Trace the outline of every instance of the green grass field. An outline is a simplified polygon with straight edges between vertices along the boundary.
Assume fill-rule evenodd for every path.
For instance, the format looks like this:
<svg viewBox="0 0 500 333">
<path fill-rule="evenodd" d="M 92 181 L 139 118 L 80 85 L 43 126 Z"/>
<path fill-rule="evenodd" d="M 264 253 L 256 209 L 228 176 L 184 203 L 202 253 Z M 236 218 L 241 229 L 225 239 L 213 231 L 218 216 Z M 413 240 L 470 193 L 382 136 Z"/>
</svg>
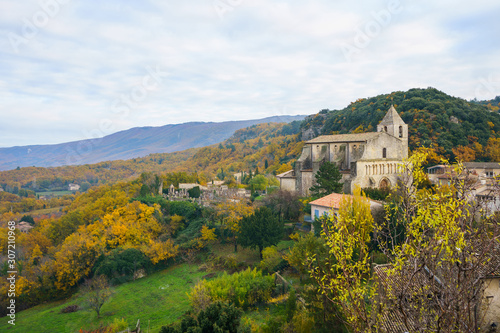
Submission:
<svg viewBox="0 0 500 333">
<path fill-rule="evenodd" d="M 25 213 L 34 217 L 42 215 L 47 215 L 58 212 L 63 208 L 65 207 L 61 206 L 60 207 L 48 208 L 30 211 Z"/>
<path fill-rule="evenodd" d="M 191 289 L 207 272 L 199 272 L 197 265 L 181 264 L 144 278 L 115 287 L 113 296 L 101 309 L 101 318 L 97 319 L 95 312 L 83 309 L 73 313 L 63 314 L 60 310 L 67 306 L 76 304 L 84 308 L 83 298 L 78 294 L 67 300 L 42 305 L 20 312 L 16 315 L 16 326 L 7 323 L 8 317 L 0 318 L 0 332 L 15 332 L 24 333 L 35 332 L 40 333 L 47 332 L 68 333 L 78 332 L 81 328 L 86 329 L 95 328 L 105 324 L 113 322 L 114 318 L 124 318 L 131 328 L 135 328 L 138 319 L 140 319 L 142 332 L 147 332 L 149 322 L 150 332 L 158 332 L 161 326 L 174 322 L 190 308 L 189 301 L 187 294 Z"/>
<path fill-rule="evenodd" d="M 46 191 L 44 192 L 36 192 L 37 195 L 42 196 L 53 196 L 58 197 L 63 196 L 68 194 L 72 194 L 75 192 L 71 191 Z"/>
</svg>

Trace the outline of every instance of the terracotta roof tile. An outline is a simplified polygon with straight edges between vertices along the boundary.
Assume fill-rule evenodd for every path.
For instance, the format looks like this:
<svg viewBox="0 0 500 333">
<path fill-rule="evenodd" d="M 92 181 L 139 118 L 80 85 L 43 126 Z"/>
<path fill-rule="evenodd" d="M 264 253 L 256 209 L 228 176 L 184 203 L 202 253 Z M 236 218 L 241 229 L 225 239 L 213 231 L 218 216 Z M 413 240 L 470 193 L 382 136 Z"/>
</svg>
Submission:
<svg viewBox="0 0 500 333">
<path fill-rule="evenodd" d="M 315 200 L 309 203 L 312 205 L 321 206 L 323 207 L 339 209 L 341 203 L 344 196 L 348 197 L 352 197 L 351 195 L 345 194 L 333 193 L 331 194 L 316 200 Z"/>
</svg>

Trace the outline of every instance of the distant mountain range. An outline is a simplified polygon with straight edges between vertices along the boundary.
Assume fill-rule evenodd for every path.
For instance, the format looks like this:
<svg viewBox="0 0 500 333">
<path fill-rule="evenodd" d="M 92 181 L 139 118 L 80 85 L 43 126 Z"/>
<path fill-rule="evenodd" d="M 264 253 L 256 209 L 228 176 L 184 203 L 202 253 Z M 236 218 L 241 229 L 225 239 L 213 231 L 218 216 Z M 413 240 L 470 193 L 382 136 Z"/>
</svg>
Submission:
<svg viewBox="0 0 500 333">
<path fill-rule="evenodd" d="M 45 167 L 51 167 L 67 165 L 77 165 L 95 163 L 112 160 L 128 159 L 145 156 L 154 153 L 165 153 L 206 146 L 219 143 L 229 138 L 236 130 L 261 123 L 302 121 L 306 116 L 276 116 L 260 119 L 239 121 L 217 122 L 194 122 L 156 127 L 139 127 L 122 131 L 97 139 L 84 140 L 50 145 L 36 145 L 0 148 L 0 171 L 30 166 Z"/>
</svg>

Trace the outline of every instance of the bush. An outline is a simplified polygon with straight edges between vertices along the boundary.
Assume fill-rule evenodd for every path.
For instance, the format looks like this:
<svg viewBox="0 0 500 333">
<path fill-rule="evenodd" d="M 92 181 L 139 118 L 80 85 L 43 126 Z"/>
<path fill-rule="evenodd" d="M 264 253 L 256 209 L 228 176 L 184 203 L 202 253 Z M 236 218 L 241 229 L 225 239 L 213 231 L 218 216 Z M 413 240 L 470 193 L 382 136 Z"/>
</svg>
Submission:
<svg viewBox="0 0 500 333">
<path fill-rule="evenodd" d="M 387 198 L 391 191 L 387 188 L 383 189 L 375 188 L 363 188 L 362 190 L 369 199 L 383 201 Z"/>
<path fill-rule="evenodd" d="M 199 186 L 197 186 L 190 189 L 188 191 L 190 199 L 191 198 L 199 198 L 201 194 L 201 191 Z"/>
<path fill-rule="evenodd" d="M 101 256 L 96 263 L 94 271 L 94 275 L 105 275 L 109 280 L 114 285 L 123 283 L 134 279 L 134 275 L 138 270 L 142 269 L 146 272 L 150 271 L 152 267 L 152 263 L 148 257 L 138 249 L 131 248 L 126 250 L 116 249 L 106 256 Z"/>
<path fill-rule="evenodd" d="M 196 319 L 192 317 L 188 316 L 184 318 L 179 325 L 162 326 L 160 333 L 175 333 L 192 332 L 215 333 L 223 332 L 228 333 L 237 333 L 240 323 L 242 311 L 231 305 L 220 302 L 216 302 L 208 306 L 206 309 L 199 312 Z"/>
<path fill-rule="evenodd" d="M 272 247 L 267 247 L 263 249 L 262 254 L 263 258 L 260 263 L 259 266 L 263 271 L 267 271 L 268 272 L 273 271 L 273 268 L 279 265 L 282 260 L 282 256 L 280 252 L 277 250 L 276 246 L 270 246 Z"/>
<path fill-rule="evenodd" d="M 274 287 L 274 280 L 273 276 L 263 276 L 260 270 L 247 268 L 247 270 L 230 275 L 226 273 L 220 277 L 210 281 L 202 280 L 193 290 L 190 295 L 192 305 L 202 303 L 202 298 L 207 296 L 213 301 L 227 301 L 236 306 L 246 308 L 249 306 L 267 302 L 270 298 Z"/>
</svg>

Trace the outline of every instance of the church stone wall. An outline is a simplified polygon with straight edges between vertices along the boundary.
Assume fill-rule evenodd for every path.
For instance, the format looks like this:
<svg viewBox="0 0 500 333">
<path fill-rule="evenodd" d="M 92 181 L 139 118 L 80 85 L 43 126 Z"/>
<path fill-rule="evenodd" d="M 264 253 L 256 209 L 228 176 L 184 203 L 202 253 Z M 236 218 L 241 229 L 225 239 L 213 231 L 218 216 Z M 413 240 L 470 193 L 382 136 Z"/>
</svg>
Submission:
<svg viewBox="0 0 500 333">
<path fill-rule="evenodd" d="M 301 174 L 301 182 L 297 181 L 296 185 L 296 189 L 301 195 L 308 196 L 310 193 L 309 189 L 313 186 L 313 172 L 311 171 L 302 171 Z"/>
<path fill-rule="evenodd" d="M 295 191 L 296 187 L 296 178 L 291 178 L 291 177 L 289 178 L 281 178 L 280 181 L 280 189 L 288 191 Z"/>
</svg>

